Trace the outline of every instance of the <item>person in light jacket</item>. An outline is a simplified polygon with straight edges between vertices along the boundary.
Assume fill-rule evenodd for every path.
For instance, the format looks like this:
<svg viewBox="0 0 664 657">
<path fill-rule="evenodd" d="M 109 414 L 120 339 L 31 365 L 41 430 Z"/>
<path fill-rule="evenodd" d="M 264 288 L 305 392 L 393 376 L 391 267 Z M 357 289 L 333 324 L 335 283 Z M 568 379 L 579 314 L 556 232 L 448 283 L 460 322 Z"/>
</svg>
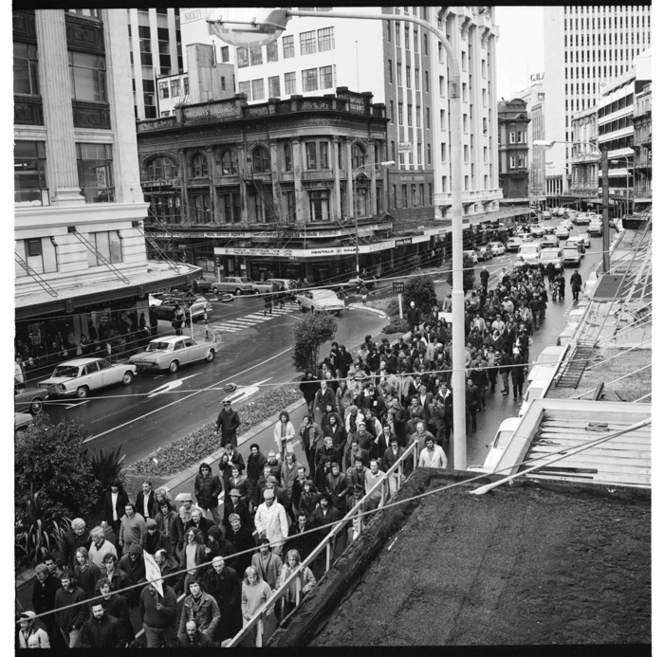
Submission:
<svg viewBox="0 0 664 657">
<path fill-rule="evenodd" d="M 293 443 L 295 436 L 295 430 L 293 425 L 290 420 L 290 417 L 287 411 L 282 411 L 279 419 L 274 428 L 273 435 L 276 445 L 276 449 L 281 455 L 281 462 L 284 463 L 286 453 L 294 453 Z"/>
<path fill-rule="evenodd" d="M 255 516 L 255 525 L 259 538 L 267 538 L 273 545 L 273 553 L 277 555 L 281 555 L 284 544 L 288 536 L 288 524 L 286 512 L 283 506 L 276 501 L 274 491 L 270 489 L 265 489 L 263 494 L 265 501 L 258 506 Z"/>
</svg>

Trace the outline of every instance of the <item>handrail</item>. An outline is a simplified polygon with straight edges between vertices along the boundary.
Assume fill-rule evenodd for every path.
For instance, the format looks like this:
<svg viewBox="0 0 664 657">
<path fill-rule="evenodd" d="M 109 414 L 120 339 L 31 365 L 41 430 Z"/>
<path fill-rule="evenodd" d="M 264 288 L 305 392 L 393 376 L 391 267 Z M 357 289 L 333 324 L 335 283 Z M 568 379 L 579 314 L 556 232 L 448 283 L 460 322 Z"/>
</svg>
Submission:
<svg viewBox="0 0 664 657">
<path fill-rule="evenodd" d="M 389 493 L 389 476 L 396 474 L 398 479 L 397 491 L 403 483 L 403 469 L 406 461 L 412 454 L 413 458 L 413 472 L 417 466 L 419 442 L 411 444 L 389 470 L 385 472 L 381 480 L 375 483 L 355 505 L 330 531 L 314 550 L 300 563 L 298 567 L 257 611 L 244 627 L 231 639 L 224 642 L 226 647 L 237 647 L 247 635 L 256 627 L 256 647 L 262 647 L 263 631 L 267 615 L 275 608 L 277 603 L 284 598 L 292 583 L 297 579 L 296 586 L 296 610 L 300 603 L 300 585 L 302 572 L 325 550 L 326 552 L 325 573 L 331 568 L 333 555 L 331 547 L 332 542 L 336 543 L 337 536 L 356 515 L 361 512 L 364 505 L 378 487 L 381 487 L 381 500 L 378 508 L 383 506 Z"/>
</svg>

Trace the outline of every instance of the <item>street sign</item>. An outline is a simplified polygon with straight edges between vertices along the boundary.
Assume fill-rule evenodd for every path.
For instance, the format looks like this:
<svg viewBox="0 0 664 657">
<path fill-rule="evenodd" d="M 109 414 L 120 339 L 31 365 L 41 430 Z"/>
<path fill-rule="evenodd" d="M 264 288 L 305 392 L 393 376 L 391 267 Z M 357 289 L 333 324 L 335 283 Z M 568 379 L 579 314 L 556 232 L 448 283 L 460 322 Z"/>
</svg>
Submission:
<svg viewBox="0 0 664 657">
<path fill-rule="evenodd" d="M 396 293 L 403 293 L 404 291 L 404 282 L 393 282 L 393 292 Z"/>
<path fill-rule="evenodd" d="M 398 147 L 398 152 L 401 153 L 410 153 L 411 151 L 411 143 L 409 142 L 399 142 Z"/>
<path fill-rule="evenodd" d="M 190 305 L 195 302 L 197 297 L 196 296 L 191 290 L 189 290 L 183 294 L 183 302 L 186 304 Z"/>
</svg>

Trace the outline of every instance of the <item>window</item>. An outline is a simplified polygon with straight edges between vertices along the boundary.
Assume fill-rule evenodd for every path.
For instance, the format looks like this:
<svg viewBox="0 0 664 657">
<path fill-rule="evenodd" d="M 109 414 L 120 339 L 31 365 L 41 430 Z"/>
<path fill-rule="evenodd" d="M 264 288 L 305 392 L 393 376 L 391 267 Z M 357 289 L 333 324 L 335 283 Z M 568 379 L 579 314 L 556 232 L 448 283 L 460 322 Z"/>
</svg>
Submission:
<svg viewBox="0 0 664 657">
<path fill-rule="evenodd" d="M 266 46 L 267 60 L 268 63 L 273 62 L 278 62 L 278 44 L 276 40 Z"/>
<path fill-rule="evenodd" d="M 301 55 L 311 54 L 316 53 L 316 32 L 312 30 L 300 34 L 300 51 Z"/>
<path fill-rule="evenodd" d="M 223 46 L 220 48 L 221 54 L 221 62 L 224 63 L 228 63 L 230 60 L 229 46 Z"/>
<path fill-rule="evenodd" d="M 319 142 L 319 167 L 322 169 L 329 169 L 328 160 L 328 142 Z"/>
<path fill-rule="evenodd" d="M 69 65 L 73 98 L 77 100 L 103 102 L 107 101 L 106 94 L 105 57 L 97 55 L 68 51 Z"/>
<path fill-rule="evenodd" d="M 331 65 L 329 66 L 325 66 L 320 68 L 320 89 L 328 89 L 333 87 L 333 69 Z"/>
<path fill-rule="evenodd" d="M 289 72 L 284 74 L 284 78 L 285 94 L 288 95 L 292 95 L 297 93 L 296 88 L 296 72 Z"/>
<path fill-rule="evenodd" d="M 516 167 L 516 160 L 515 156 L 509 156 L 509 167 L 513 169 L 514 168 Z"/>
<path fill-rule="evenodd" d="M 37 52 L 37 47 L 34 45 L 14 42 L 13 46 L 14 66 L 14 83 L 13 88 L 15 94 L 39 95 L 38 63 Z"/>
<path fill-rule="evenodd" d="M 88 18 L 96 19 L 97 20 L 101 20 L 101 9 L 68 9 L 67 12 Z"/>
<path fill-rule="evenodd" d="M 517 131 L 517 143 L 525 143 L 526 139 L 526 133 L 523 131 Z"/>
<path fill-rule="evenodd" d="M 401 187 L 402 207 L 407 209 L 408 205 L 408 185 L 402 183 Z"/>
<path fill-rule="evenodd" d="M 309 192 L 310 206 L 310 214 L 312 222 L 319 221 L 329 221 L 329 197 L 330 193 L 329 190 L 312 190 Z"/>
<path fill-rule="evenodd" d="M 104 231 L 87 234 L 87 240 L 97 252 L 88 249 L 88 266 L 96 266 L 103 265 L 104 261 L 99 256 L 99 254 L 112 264 L 123 262 L 122 253 L 122 242 L 118 231 Z"/>
<path fill-rule="evenodd" d="M 390 100 L 390 119 L 391 123 L 394 123 L 394 101 L 392 100 Z"/>
<path fill-rule="evenodd" d="M 39 274 L 49 273 L 58 271 L 58 261 L 57 246 L 54 238 L 33 238 L 35 239 L 21 240 L 16 243 L 16 252 L 27 264 L 33 271 Z M 27 276 L 28 274 L 22 266 L 17 266 L 15 270 L 17 276 Z"/>
<path fill-rule="evenodd" d="M 164 99 L 169 98 L 169 86 L 168 82 L 164 82 L 166 83 L 159 83 L 159 95 L 161 99 Z"/>
<path fill-rule="evenodd" d="M 222 221 L 225 223 L 240 223 L 242 219 L 240 192 L 225 192 L 220 195 L 220 208 L 222 215 Z"/>
<path fill-rule="evenodd" d="M 399 102 L 398 105 L 398 118 L 399 124 L 403 124 L 403 102 Z"/>
<path fill-rule="evenodd" d="M 444 162 L 446 161 L 446 143 L 441 143 L 441 161 Z"/>
<path fill-rule="evenodd" d="M 14 149 L 14 185 L 15 203 L 42 204 L 48 204 L 46 192 L 46 178 L 45 171 L 46 165 L 45 146 L 44 142 L 32 141 L 16 141 Z"/>
<path fill-rule="evenodd" d="M 316 169 L 316 142 L 306 142 L 305 147 L 307 167 L 309 169 Z"/>
<path fill-rule="evenodd" d="M 359 167 L 364 165 L 366 162 L 366 151 L 360 144 L 354 143 L 352 147 L 351 153 L 352 157 L 352 166 L 353 170 Z"/>
<path fill-rule="evenodd" d="M 289 143 L 285 143 L 283 147 L 284 161 L 285 171 L 292 171 L 292 148 Z"/>
<path fill-rule="evenodd" d="M 224 151 L 221 155 L 220 162 L 222 175 L 238 175 L 238 161 L 237 152 L 233 149 Z"/>
<path fill-rule="evenodd" d="M 416 53 L 419 52 L 419 34 L 418 29 L 414 26 L 413 31 L 414 50 Z"/>
<path fill-rule="evenodd" d="M 205 223 L 211 223 L 210 210 L 210 199 L 209 194 L 197 194 L 190 197 L 190 217 L 193 222 L 198 224 Z"/>
<path fill-rule="evenodd" d="M 112 146 L 108 144 L 100 144 L 76 143 L 79 185 L 87 203 L 100 202 L 114 202 L 114 193 L 112 169 Z"/>
<path fill-rule="evenodd" d="M 295 56 L 294 47 L 294 37 L 295 36 L 292 35 L 283 37 L 282 42 L 283 54 L 283 58 L 291 58 Z"/>
<path fill-rule="evenodd" d="M 334 40 L 334 30 L 333 26 L 328 28 L 320 29 L 318 31 L 318 51 L 321 52 L 328 51 L 334 49 L 335 45 Z"/>
<path fill-rule="evenodd" d="M 329 164 L 328 157 L 329 153 L 328 146 L 328 142 L 305 142 L 305 148 L 307 169 L 311 170 L 316 169 L 325 169 L 329 168 Z"/>
<path fill-rule="evenodd" d="M 190 174 L 193 178 L 208 177 L 208 166 L 206 154 L 198 152 L 191 159 L 190 168 L 191 174 Z"/>
<path fill-rule="evenodd" d="M 402 85 L 402 67 L 401 63 L 397 63 L 396 67 L 397 77 L 397 83 L 398 85 Z"/>
<path fill-rule="evenodd" d="M 391 59 L 388 59 L 388 79 L 390 84 L 394 83 L 393 82 L 393 63 Z"/>
<path fill-rule="evenodd" d="M 285 198 L 286 206 L 286 211 L 287 213 L 286 218 L 288 222 L 295 221 L 296 217 L 296 211 L 295 194 L 294 190 L 289 190 L 282 192 Z"/>
<path fill-rule="evenodd" d="M 252 80 L 251 84 L 252 90 L 252 100 L 261 100 L 265 98 L 264 79 L 260 79 Z"/>
<path fill-rule="evenodd" d="M 354 197 L 354 215 L 359 217 L 363 216 L 367 216 L 369 214 L 368 205 L 369 207 L 368 198 L 368 192 L 367 188 L 363 187 L 356 187 Z"/>
<path fill-rule="evenodd" d="M 249 50 L 250 57 L 250 61 L 252 66 L 257 65 L 263 65 L 262 47 L 251 47 Z"/>
<path fill-rule="evenodd" d="M 411 88 L 411 68 L 408 64 L 406 67 L 406 84 L 407 88 Z"/>
<path fill-rule="evenodd" d="M 431 145 L 429 144 L 427 144 L 427 164 L 430 165 L 432 164 L 431 149 Z"/>
<path fill-rule="evenodd" d="M 268 98 L 277 98 L 281 96 L 280 87 L 280 81 L 279 76 L 268 77 Z"/>
<path fill-rule="evenodd" d="M 188 77 L 184 77 L 183 80 L 183 95 L 187 96 L 189 92 L 189 84 Z"/>
<path fill-rule="evenodd" d="M 521 155 L 519 155 L 518 158 L 518 168 L 526 168 L 527 164 L 526 165 L 526 160 L 525 156 Z"/>
<path fill-rule="evenodd" d="M 171 96 L 174 97 L 179 97 L 180 95 L 180 80 L 174 80 L 172 81 L 171 82 Z"/>
<path fill-rule="evenodd" d="M 386 29 L 387 41 L 390 42 L 392 41 L 392 26 L 390 21 L 385 21 Z"/>
<path fill-rule="evenodd" d="M 407 114 L 408 126 L 412 126 L 413 115 L 412 110 L 412 106 L 409 102 L 409 104 L 407 104 Z"/>
<path fill-rule="evenodd" d="M 424 31 L 422 35 L 423 37 L 423 52 L 425 56 L 428 56 L 428 34 Z"/>
<path fill-rule="evenodd" d="M 467 85 L 466 83 L 462 83 L 462 100 L 465 102 L 467 102 L 468 98 L 467 91 Z"/>
<path fill-rule="evenodd" d="M 270 173 L 270 154 L 268 148 L 264 146 L 260 146 L 255 148 L 252 154 L 253 173 Z"/>
<path fill-rule="evenodd" d="M 401 44 L 401 24 L 400 22 L 396 22 L 394 31 L 395 37 L 395 42 L 396 46 L 400 46 Z"/>
<path fill-rule="evenodd" d="M 302 72 L 302 78 L 303 92 L 314 91 L 318 90 L 318 68 L 313 68 L 311 69 L 304 69 Z"/>
<path fill-rule="evenodd" d="M 464 162 L 467 163 L 469 162 L 469 149 L 468 145 L 464 145 L 463 148 L 464 158 Z"/>
<path fill-rule="evenodd" d="M 428 93 L 429 91 L 429 73 L 430 72 L 426 71 L 424 73 L 424 83 L 425 81 L 424 87 L 424 91 Z"/>
<path fill-rule="evenodd" d="M 465 51 L 461 51 L 461 68 L 463 71 L 467 71 L 467 55 Z"/>
<path fill-rule="evenodd" d="M 420 106 L 416 106 L 416 125 L 418 128 L 421 127 L 421 108 Z"/>
<path fill-rule="evenodd" d="M 430 108 L 428 107 L 425 108 L 426 122 L 426 128 L 429 129 L 430 129 Z"/>
<path fill-rule="evenodd" d="M 147 181 L 169 179 L 176 178 L 178 175 L 178 166 L 174 159 L 167 157 L 160 156 L 152 159 L 145 165 L 145 176 Z"/>
<path fill-rule="evenodd" d="M 251 100 L 251 82 L 249 81 L 241 81 L 243 82 L 239 82 L 239 92 L 240 94 L 244 94 L 247 96 L 247 100 Z"/>
<path fill-rule="evenodd" d="M 516 143 L 516 136 L 514 131 L 510 131 L 509 136 L 509 143 L 512 144 Z"/>
<path fill-rule="evenodd" d="M 396 161 L 396 148 L 395 141 L 391 141 L 391 159 L 394 161 Z"/>
<path fill-rule="evenodd" d="M 408 50 L 410 50 L 410 27 L 407 25 L 404 26 L 405 47 Z"/>
<path fill-rule="evenodd" d="M 220 79 L 221 83 L 221 87 L 222 91 L 225 91 L 226 89 L 226 78 L 225 76 L 221 76 Z"/>
<path fill-rule="evenodd" d="M 237 64 L 238 68 L 249 67 L 249 52 L 248 48 L 244 47 L 238 47 L 236 50 L 237 60 Z"/>
<path fill-rule="evenodd" d="M 420 90 L 420 72 L 419 68 L 415 68 L 415 88 L 416 90 Z"/>
</svg>

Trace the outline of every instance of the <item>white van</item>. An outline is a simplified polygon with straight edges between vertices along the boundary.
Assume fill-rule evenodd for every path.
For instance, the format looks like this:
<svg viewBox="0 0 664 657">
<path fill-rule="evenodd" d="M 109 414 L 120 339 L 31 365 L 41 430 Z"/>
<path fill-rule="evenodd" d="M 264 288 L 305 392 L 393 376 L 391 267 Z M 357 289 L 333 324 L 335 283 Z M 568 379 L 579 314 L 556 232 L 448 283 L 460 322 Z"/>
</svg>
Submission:
<svg viewBox="0 0 664 657">
<path fill-rule="evenodd" d="M 523 402 L 519 411 L 518 416 L 520 418 L 524 415 L 534 399 L 538 399 L 544 397 L 551 385 L 556 371 L 554 368 L 550 368 L 550 373 L 545 373 L 543 378 L 535 379 L 531 381 L 523 398 Z"/>
<path fill-rule="evenodd" d="M 568 349 L 567 345 L 563 346 L 549 346 L 543 349 L 529 373 L 527 379 L 529 383 L 534 380 L 542 379 L 547 377 L 550 371 L 556 371 L 559 364 L 565 356 Z"/>
<path fill-rule="evenodd" d="M 484 463 L 482 466 L 470 466 L 468 470 L 479 472 L 492 473 L 496 468 L 507 446 L 511 440 L 517 428 L 521 421 L 520 417 L 511 417 L 506 419 L 501 423 L 495 436 L 489 447 L 489 451 Z"/>
</svg>

